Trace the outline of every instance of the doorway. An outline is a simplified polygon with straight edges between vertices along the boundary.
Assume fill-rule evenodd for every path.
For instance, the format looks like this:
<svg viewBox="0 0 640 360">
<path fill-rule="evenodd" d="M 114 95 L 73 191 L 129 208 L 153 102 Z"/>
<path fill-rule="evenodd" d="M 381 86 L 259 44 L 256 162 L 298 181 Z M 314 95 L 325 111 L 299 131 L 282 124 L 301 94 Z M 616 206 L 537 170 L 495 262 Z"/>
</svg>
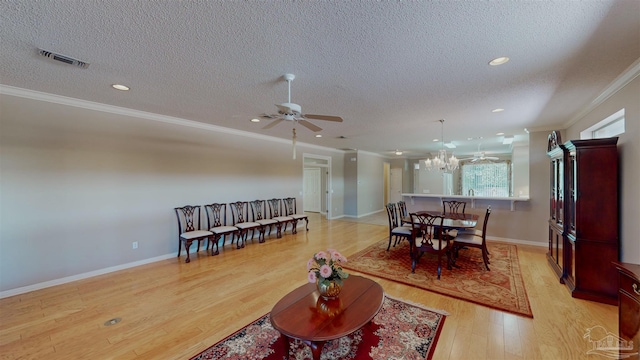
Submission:
<svg viewBox="0 0 640 360">
<path fill-rule="evenodd" d="M 315 212 L 321 212 L 321 202 L 322 204 L 321 195 L 321 168 L 317 167 L 315 168 L 304 168 L 304 172 L 303 197 L 304 211 Z"/>
<path fill-rule="evenodd" d="M 332 212 L 331 195 L 333 191 L 331 185 L 331 157 L 311 154 L 303 153 L 303 211 L 309 211 L 326 212 L 326 218 L 331 220 Z M 309 205 L 307 202 L 307 193 L 310 197 L 315 192 L 315 199 L 309 199 Z"/>
</svg>

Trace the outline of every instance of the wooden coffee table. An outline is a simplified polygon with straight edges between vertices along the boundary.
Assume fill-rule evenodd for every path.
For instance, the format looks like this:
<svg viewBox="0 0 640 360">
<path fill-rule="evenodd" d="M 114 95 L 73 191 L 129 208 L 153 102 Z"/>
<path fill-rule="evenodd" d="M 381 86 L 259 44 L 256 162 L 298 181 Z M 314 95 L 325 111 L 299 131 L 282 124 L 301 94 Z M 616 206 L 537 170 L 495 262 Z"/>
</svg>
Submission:
<svg viewBox="0 0 640 360">
<path fill-rule="evenodd" d="M 370 322 L 382 307 L 385 292 L 379 284 L 371 280 L 360 276 L 350 275 L 344 282 L 344 286 L 337 299 L 327 300 L 320 297 L 315 284 L 309 283 L 294 290 L 285 296 L 275 305 L 270 314 L 271 325 L 284 336 L 287 354 L 289 352 L 289 339 L 297 339 L 310 346 L 314 360 L 319 360 L 325 342 L 351 334 Z"/>
</svg>

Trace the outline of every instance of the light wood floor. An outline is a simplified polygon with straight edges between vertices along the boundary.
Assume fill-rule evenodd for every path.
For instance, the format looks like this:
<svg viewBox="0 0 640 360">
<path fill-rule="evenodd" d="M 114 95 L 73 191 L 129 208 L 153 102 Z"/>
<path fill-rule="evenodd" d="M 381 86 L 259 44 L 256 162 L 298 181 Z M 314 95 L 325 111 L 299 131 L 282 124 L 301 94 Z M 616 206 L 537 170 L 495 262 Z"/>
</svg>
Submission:
<svg viewBox="0 0 640 360">
<path fill-rule="evenodd" d="M 192 254 L 191 264 L 184 264 L 184 257 L 171 259 L 0 300 L 0 359 L 186 359 L 268 312 L 283 295 L 306 282 L 306 261 L 317 251 L 333 247 L 348 256 L 387 236 L 388 230 L 386 226 L 336 220 L 328 221 L 311 213 L 310 230 L 276 239 L 274 235 L 263 244 L 249 242 L 244 249 L 238 250 L 227 244 L 219 256 L 212 257 L 201 251 L 198 255 Z M 559 284 L 546 262 L 543 248 L 518 246 L 519 258 L 534 317 L 530 319 L 498 311 L 382 279 L 376 279 L 389 295 L 450 312 L 435 351 L 434 359 L 575 359 L 590 358 L 586 354 L 591 345 L 583 336 L 588 328 L 599 325 L 617 334 L 617 307 L 571 298 L 564 285 Z M 103 325 L 108 319 L 123 318 L 120 323 L 107 327 Z"/>
</svg>

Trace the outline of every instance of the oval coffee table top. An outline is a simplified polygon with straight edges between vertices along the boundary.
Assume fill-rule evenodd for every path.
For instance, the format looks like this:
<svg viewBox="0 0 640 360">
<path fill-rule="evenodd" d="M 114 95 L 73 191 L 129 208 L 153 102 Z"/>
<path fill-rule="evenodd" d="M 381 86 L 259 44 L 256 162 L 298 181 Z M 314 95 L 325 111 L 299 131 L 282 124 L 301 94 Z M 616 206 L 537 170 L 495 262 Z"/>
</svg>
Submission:
<svg viewBox="0 0 640 360">
<path fill-rule="evenodd" d="M 377 283 L 361 276 L 351 275 L 344 281 L 344 285 L 337 299 L 327 300 L 320 297 L 315 284 L 309 283 L 299 287 L 283 297 L 274 307 L 270 314 L 271 325 L 281 333 L 286 336 L 304 341 L 318 342 L 330 340 L 345 336 L 359 329 L 369 322 L 378 312 L 382 306 L 384 295 L 382 287 Z"/>
</svg>

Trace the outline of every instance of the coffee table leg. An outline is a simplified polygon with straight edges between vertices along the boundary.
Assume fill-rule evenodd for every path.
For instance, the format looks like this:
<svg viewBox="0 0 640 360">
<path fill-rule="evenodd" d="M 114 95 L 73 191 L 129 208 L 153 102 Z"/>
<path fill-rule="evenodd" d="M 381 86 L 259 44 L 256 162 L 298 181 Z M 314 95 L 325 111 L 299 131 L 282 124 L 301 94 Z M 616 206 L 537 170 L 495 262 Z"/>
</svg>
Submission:
<svg viewBox="0 0 640 360">
<path fill-rule="evenodd" d="M 281 334 L 282 337 L 284 341 L 285 357 L 287 359 L 289 358 L 290 344 L 290 338 L 287 336 L 283 334 Z"/>
<path fill-rule="evenodd" d="M 317 342 L 310 342 L 309 345 L 311 348 L 312 353 L 313 357 L 314 360 L 320 360 L 322 350 L 325 342 L 323 341 L 319 341 Z"/>
</svg>

